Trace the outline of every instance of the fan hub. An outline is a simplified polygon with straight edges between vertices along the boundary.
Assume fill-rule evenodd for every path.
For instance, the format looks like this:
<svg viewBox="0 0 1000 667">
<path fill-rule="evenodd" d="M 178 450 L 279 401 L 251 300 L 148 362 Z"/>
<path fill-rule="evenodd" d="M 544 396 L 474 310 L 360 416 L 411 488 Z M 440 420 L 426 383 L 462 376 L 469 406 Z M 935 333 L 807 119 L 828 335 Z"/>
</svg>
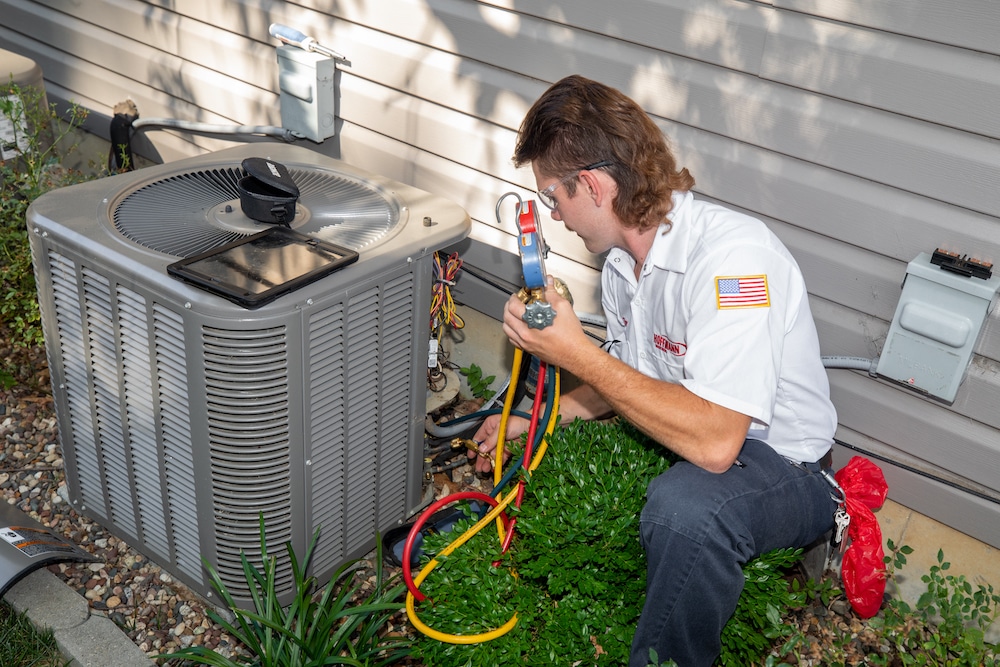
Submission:
<svg viewBox="0 0 1000 667">
<path fill-rule="evenodd" d="M 208 221 L 223 229 L 245 235 L 250 235 L 264 230 L 270 225 L 250 219 L 242 210 L 238 199 L 229 201 L 212 208 L 208 212 Z M 288 226 L 294 228 L 301 227 L 310 217 L 307 210 L 302 205 L 296 205 L 295 216 Z"/>
</svg>

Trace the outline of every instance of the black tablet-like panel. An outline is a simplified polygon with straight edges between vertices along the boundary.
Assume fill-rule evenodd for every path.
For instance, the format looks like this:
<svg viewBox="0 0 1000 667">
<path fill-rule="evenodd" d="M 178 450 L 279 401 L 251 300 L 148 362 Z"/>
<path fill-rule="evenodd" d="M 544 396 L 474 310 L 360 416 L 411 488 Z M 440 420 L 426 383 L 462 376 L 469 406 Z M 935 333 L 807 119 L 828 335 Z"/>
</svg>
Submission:
<svg viewBox="0 0 1000 667">
<path fill-rule="evenodd" d="M 352 250 L 302 234 L 286 227 L 273 227 L 267 230 L 211 250 L 172 263 L 166 268 L 169 274 L 230 300 L 248 309 L 258 308 L 280 296 L 317 280 L 356 261 L 359 255 Z"/>
</svg>

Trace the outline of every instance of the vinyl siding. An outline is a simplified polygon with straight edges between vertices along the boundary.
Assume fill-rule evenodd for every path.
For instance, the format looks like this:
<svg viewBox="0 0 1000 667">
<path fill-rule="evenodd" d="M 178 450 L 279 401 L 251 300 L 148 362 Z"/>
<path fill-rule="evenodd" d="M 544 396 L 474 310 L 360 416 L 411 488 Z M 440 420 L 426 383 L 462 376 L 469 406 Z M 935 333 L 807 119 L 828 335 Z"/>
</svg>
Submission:
<svg viewBox="0 0 1000 667">
<path fill-rule="evenodd" d="M 95 111 L 90 128 L 101 134 L 113 105 L 131 96 L 145 117 L 250 125 L 279 125 L 275 44 L 266 31 L 272 21 L 298 27 L 349 58 L 338 70 L 338 135 L 311 148 L 449 198 L 466 208 L 475 222 L 471 241 L 461 246 L 471 266 L 504 282 L 519 281 L 512 219 L 496 220 L 495 203 L 507 191 L 530 197 L 533 177 L 510 163 L 516 129 L 527 107 L 550 83 L 574 72 L 620 87 L 646 107 L 696 178 L 698 194 L 761 217 L 793 252 L 806 276 L 824 355 L 878 357 L 901 291 L 907 261 L 940 247 L 1000 263 L 1000 41 L 1000 5 L 993 0 L 634 0 L 613 5 L 595 0 L 382 0 L 368 3 L 169 0 L 92 0 L 88 2 L 0 0 L 0 47 L 31 57 L 42 67 L 50 97 L 74 100 Z M 890 498 L 993 545 L 1000 544 L 1000 332 L 996 309 L 990 314 L 957 400 L 948 406 L 860 371 L 829 371 L 840 422 L 838 460 L 844 464 L 854 447 L 879 460 L 890 480 Z M 580 311 L 598 312 L 600 259 L 554 222 L 543 227 L 552 250 L 546 267 L 569 282 Z M 159 160 L 171 160 L 225 147 L 224 138 L 146 131 Z M 477 296 L 477 306 L 496 311 L 503 298 Z"/>
</svg>

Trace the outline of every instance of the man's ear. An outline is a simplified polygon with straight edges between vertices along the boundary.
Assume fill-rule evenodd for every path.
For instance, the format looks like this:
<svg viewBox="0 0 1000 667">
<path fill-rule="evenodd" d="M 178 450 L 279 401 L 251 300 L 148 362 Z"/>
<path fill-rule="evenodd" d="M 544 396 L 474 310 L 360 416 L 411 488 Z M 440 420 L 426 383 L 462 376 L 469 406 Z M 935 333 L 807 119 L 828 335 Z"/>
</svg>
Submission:
<svg viewBox="0 0 1000 667">
<path fill-rule="evenodd" d="M 604 203 L 611 203 L 614 192 L 615 185 L 612 179 L 608 176 L 596 170 L 582 171 L 580 178 L 581 180 L 580 187 L 585 188 L 584 193 L 591 197 L 595 205 L 599 207 Z"/>
</svg>

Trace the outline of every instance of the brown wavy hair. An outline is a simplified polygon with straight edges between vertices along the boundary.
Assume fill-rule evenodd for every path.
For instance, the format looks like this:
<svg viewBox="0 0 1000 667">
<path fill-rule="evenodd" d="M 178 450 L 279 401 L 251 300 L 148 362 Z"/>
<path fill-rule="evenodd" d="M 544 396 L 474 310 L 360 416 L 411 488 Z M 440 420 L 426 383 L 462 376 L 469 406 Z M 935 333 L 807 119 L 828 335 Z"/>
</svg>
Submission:
<svg viewBox="0 0 1000 667">
<path fill-rule="evenodd" d="M 548 176 L 563 177 L 585 166 L 606 160 L 612 163 L 605 168 L 617 183 L 618 192 L 611 206 L 626 227 L 646 228 L 661 224 L 672 207 L 671 196 L 674 190 L 685 191 L 694 187 L 694 179 L 686 168 L 678 169 L 676 161 L 661 131 L 637 103 L 616 89 L 578 75 L 572 75 L 553 84 L 530 108 L 520 127 L 513 160 L 516 167 L 535 162 L 540 172 Z M 571 180 L 565 186 L 570 196 L 575 193 L 577 180 Z"/>
</svg>

